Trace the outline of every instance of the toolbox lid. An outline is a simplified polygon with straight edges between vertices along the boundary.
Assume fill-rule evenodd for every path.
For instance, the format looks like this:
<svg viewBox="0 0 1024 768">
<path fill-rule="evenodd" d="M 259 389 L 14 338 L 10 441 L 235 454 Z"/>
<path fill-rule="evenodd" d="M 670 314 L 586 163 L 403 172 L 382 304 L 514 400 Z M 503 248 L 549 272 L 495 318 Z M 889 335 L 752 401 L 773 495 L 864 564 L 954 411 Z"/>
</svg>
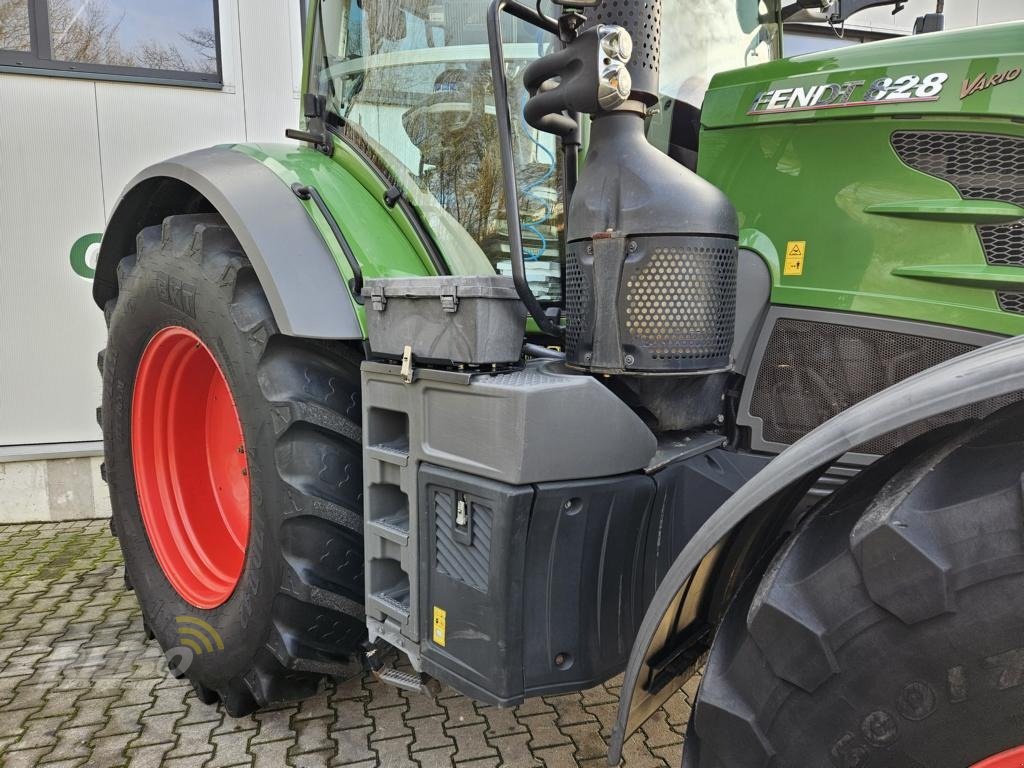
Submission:
<svg viewBox="0 0 1024 768">
<path fill-rule="evenodd" d="M 388 298 L 428 298 L 454 295 L 460 298 L 480 298 L 518 300 L 519 296 L 511 277 L 498 275 L 484 275 L 482 276 L 453 276 L 390 278 L 372 278 L 365 281 L 362 293 L 363 297 L 381 296 Z"/>
</svg>

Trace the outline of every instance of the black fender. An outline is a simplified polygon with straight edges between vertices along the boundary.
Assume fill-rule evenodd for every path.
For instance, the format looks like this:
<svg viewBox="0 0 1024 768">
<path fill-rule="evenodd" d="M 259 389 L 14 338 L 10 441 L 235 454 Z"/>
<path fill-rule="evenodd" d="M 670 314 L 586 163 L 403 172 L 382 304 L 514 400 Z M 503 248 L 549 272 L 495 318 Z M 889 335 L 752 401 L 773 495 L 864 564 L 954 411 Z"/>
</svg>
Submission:
<svg viewBox="0 0 1024 768">
<path fill-rule="evenodd" d="M 708 589 L 709 569 L 707 562 L 713 558 L 723 542 L 737 527 L 784 499 L 797 498 L 833 462 L 857 446 L 897 428 L 973 403 L 1024 390 L 1024 335 L 991 344 L 941 364 L 905 380 L 844 411 L 789 447 L 721 506 L 695 534 L 672 565 L 652 599 L 633 646 L 622 685 L 618 714 L 610 745 L 609 764 L 616 765 L 620 759 L 624 740 L 645 722 L 678 688 L 689 669 L 679 665 L 677 677 L 665 680 L 664 673 L 652 687 L 652 669 L 665 669 L 665 649 L 684 644 L 688 637 L 707 635 L 691 597 Z"/>
<path fill-rule="evenodd" d="M 216 210 L 236 235 L 265 292 L 278 327 L 286 335 L 326 339 L 363 339 L 363 335 L 353 304 L 352 296 L 330 250 L 301 202 L 288 185 L 259 161 L 226 145 L 185 154 L 148 167 L 130 183 L 116 205 L 101 242 L 93 288 L 93 298 L 102 309 L 117 293 L 117 262 L 135 251 L 135 239 L 140 229 L 161 223 L 168 215 Z"/>
</svg>

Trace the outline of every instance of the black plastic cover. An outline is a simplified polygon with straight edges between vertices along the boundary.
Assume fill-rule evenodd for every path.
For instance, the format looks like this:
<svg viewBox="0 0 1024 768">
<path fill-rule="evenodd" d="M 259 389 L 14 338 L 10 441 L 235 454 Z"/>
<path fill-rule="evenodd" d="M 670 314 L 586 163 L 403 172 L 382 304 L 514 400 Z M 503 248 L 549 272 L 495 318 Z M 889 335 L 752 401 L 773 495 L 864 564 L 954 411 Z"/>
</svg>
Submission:
<svg viewBox="0 0 1024 768">
<path fill-rule="evenodd" d="M 539 485 L 528 539 L 524 605 L 525 627 L 524 669 L 526 696 L 581 690 L 612 677 L 622 669 L 647 605 L 642 596 L 648 513 L 655 493 L 655 481 L 649 476 L 638 474 L 587 481 Z"/>
<path fill-rule="evenodd" d="M 766 466 L 773 457 L 769 455 L 744 453 L 718 448 L 670 465 L 654 475 L 657 485 L 657 494 L 646 534 L 647 547 L 644 564 L 643 602 L 646 607 L 677 556 L 709 517 L 744 484 Z"/>
<path fill-rule="evenodd" d="M 512 486 L 425 464 L 420 469 L 420 506 L 427 533 L 421 537 L 421 655 L 424 671 L 480 701 L 503 706 L 517 705 L 526 697 L 582 690 L 601 683 L 622 671 L 650 599 L 677 554 L 718 506 L 767 463 L 768 458 L 716 448 L 672 463 L 652 475 L 637 473 L 589 480 Z M 437 609 L 443 611 L 441 635 L 436 634 Z"/>
<path fill-rule="evenodd" d="M 420 538 L 420 630 L 423 671 L 480 701 L 501 705 L 515 704 L 522 700 L 523 595 L 526 541 L 534 493 L 533 486 L 512 486 L 423 463 L 418 477 L 421 520 L 426 522 Z M 465 519 L 460 525 L 460 503 Z"/>
</svg>

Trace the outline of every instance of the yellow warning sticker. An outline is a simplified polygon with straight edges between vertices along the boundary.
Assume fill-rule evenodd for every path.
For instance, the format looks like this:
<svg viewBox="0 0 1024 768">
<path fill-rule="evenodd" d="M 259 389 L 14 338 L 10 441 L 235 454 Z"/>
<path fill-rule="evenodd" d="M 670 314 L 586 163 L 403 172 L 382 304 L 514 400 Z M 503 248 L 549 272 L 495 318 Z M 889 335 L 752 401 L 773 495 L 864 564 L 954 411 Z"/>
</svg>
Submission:
<svg viewBox="0 0 1024 768">
<path fill-rule="evenodd" d="M 806 241 L 789 241 L 786 247 L 784 269 L 784 276 L 800 276 L 803 272 L 806 250 Z"/>
<path fill-rule="evenodd" d="M 440 646 L 444 647 L 446 643 L 446 611 L 440 608 L 435 606 L 433 610 L 433 641 Z"/>
</svg>

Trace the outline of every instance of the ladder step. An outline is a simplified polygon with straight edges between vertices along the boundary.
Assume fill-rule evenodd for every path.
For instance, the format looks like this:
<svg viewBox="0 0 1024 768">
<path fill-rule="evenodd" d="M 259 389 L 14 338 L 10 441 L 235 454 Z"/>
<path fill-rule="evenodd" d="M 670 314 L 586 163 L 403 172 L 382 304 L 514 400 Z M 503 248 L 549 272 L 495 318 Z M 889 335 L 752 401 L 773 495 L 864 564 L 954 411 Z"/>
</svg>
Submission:
<svg viewBox="0 0 1024 768">
<path fill-rule="evenodd" d="M 380 681 L 398 688 L 404 690 L 417 693 L 427 693 L 428 689 L 422 678 L 419 674 L 405 672 L 391 668 L 384 668 L 374 673 Z"/>
</svg>

